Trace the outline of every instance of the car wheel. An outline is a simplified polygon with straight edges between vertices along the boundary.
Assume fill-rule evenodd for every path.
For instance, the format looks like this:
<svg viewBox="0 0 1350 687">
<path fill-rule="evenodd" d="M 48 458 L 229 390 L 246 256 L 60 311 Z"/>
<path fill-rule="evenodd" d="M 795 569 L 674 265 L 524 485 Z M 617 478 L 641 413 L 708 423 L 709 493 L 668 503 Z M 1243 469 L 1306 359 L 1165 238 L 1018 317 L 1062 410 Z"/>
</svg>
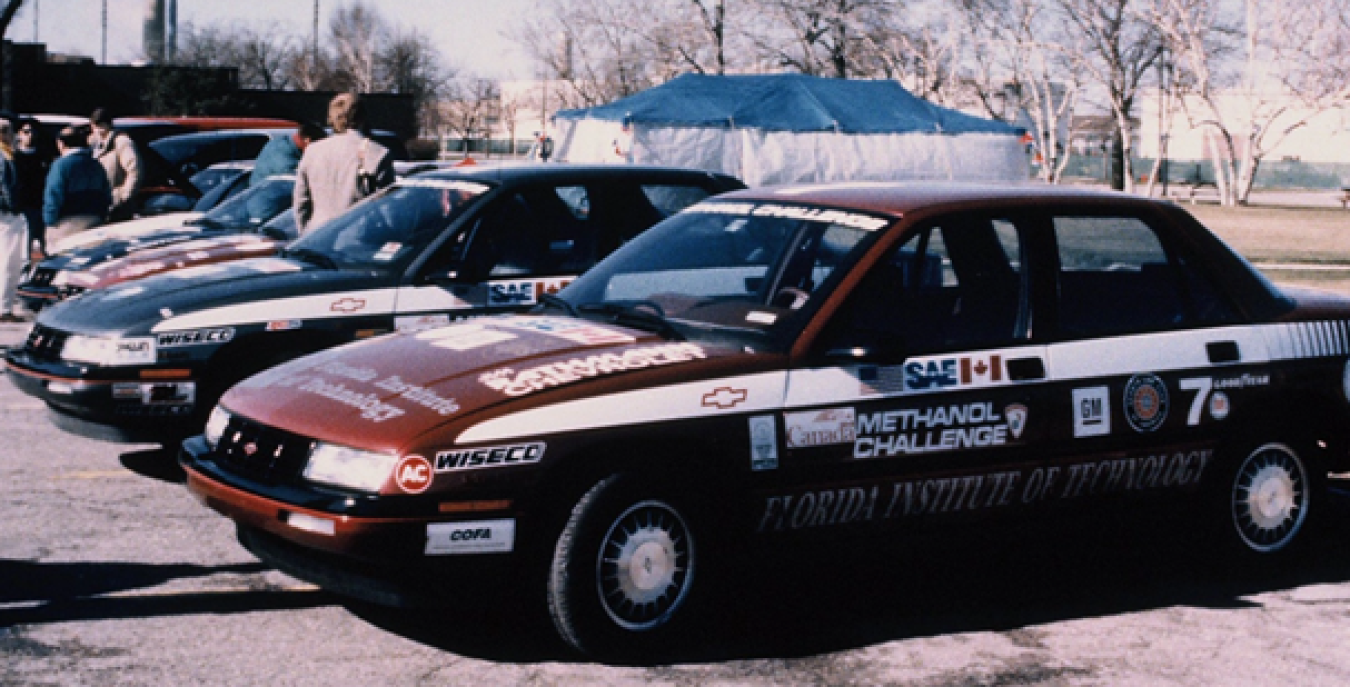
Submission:
<svg viewBox="0 0 1350 687">
<path fill-rule="evenodd" d="M 675 621 L 689 615 L 687 608 L 699 561 L 699 552 L 687 515 L 670 500 L 631 486 L 624 475 L 613 475 L 595 484 L 576 502 L 554 548 L 547 589 L 550 614 L 561 637 L 579 651 L 596 656 L 619 656 L 656 645 Z"/>
<path fill-rule="evenodd" d="M 1252 451 L 1236 466 L 1228 483 L 1228 515 L 1231 525 L 1230 529 L 1241 552 L 1262 556 L 1277 554 L 1294 548 L 1307 524 L 1316 480 L 1307 463 L 1292 446 L 1281 443 L 1266 443 Z"/>
</svg>

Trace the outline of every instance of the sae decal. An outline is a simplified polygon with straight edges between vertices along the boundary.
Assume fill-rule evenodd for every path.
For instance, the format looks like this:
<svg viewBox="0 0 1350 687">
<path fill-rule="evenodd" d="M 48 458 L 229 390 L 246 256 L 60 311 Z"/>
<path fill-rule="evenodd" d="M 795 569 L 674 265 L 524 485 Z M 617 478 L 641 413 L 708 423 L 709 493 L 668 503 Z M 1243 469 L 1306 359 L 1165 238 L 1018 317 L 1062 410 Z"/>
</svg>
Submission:
<svg viewBox="0 0 1350 687">
<path fill-rule="evenodd" d="M 532 305 L 536 303 L 536 292 L 534 280 L 518 280 L 514 281 L 505 281 L 488 283 L 488 306 L 515 306 Z"/>
</svg>

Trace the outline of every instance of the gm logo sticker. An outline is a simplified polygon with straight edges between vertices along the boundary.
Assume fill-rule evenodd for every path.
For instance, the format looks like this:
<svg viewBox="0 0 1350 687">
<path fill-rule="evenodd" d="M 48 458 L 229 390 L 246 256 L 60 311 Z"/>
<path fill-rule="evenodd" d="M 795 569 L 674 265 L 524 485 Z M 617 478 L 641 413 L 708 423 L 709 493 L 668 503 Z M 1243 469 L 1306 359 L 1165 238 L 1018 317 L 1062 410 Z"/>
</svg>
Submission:
<svg viewBox="0 0 1350 687">
<path fill-rule="evenodd" d="M 1072 394 L 1074 421 L 1074 437 L 1104 436 L 1110 434 L 1110 411 L 1108 386 L 1073 389 Z"/>
</svg>

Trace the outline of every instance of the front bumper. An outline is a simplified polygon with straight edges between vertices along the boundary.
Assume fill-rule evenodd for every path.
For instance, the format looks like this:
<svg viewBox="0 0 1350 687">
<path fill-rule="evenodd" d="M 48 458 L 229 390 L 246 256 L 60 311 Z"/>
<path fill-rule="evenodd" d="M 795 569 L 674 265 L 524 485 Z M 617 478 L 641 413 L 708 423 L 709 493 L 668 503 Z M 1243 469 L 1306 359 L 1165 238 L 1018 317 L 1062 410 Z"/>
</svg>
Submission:
<svg viewBox="0 0 1350 687">
<path fill-rule="evenodd" d="M 23 348 L 9 350 L 5 359 L 11 382 L 22 392 L 45 402 L 54 414 L 53 421 L 64 430 L 83 436 L 113 441 L 151 441 L 165 437 L 190 433 L 201 420 L 196 401 L 199 384 L 191 375 L 170 379 L 156 379 L 154 371 L 147 368 L 100 368 L 38 358 Z"/>
<path fill-rule="evenodd" d="M 441 596 L 449 588 L 441 583 L 445 576 L 498 574 L 512 555 L 428 555 L 429 529 L 465 520 L 438 514 L 435 503 L 396 497 L 355 496 L 292 484 L 264 484 L 238 476 L 223 468 L 201 436 L 184 441 L 179 457 L 190 493 L 205 505 L 236 522 L 241 542 L 258 557 L 286 572 L 330 590 L 385 605 L 401 605 L 412 599 Z M 474 513 L 473 519 L 514 520 L 510 512 Z"/>
</svg>

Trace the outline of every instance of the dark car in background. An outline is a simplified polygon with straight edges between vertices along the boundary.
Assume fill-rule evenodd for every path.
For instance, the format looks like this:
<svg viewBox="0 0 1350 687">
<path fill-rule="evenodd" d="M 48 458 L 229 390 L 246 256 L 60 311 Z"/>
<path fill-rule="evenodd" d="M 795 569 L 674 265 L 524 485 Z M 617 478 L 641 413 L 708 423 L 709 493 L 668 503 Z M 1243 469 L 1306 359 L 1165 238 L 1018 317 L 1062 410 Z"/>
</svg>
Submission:
<svg viewBox="0 0 1350 687">
<path fill-rule="evenodd" d="M 171 272 L 85 293 L 41 311 L 25 346 L 10 349 L 7 361 L 15 386 L 47 403 L 58 426 L 77 433 L 112 439 L 161 439 L 198 430 L 219 394 L 239 379 L 284 360 L 357 339 L 444 324 L 456 319 L 523 310 L 549 297 L 604 256 L 672 213 L 715 194 L 743 187 L 735 178 L 700 171 L 636 166 L 486 165 L 409 176 L 292 243 L 279 257 L 242 260 Z"/>
<path fill-rule="evenodd" d="M 238 258 L 275 253 L 273 245 L 293 239 L 294 235 L 260 236 L 258 232 L 265 223 L 292 206 L 294 176 L 277 175 L 242 191 L 204 214 L 186 220 L 181 224 L 134 235 L 117 236 L 48 257 L 27 271 L 17 290 L 19 298 L 31 310 L 38 311 L 51 304 L 82 293 L 87 290 L 196 263 L 194 256 L 213 255 L 212 263 L 219 260 L 201 240 L 246 234 L 251 236 L 224 239 Z M 179 251 L 178 245 L 185 243 L 195 244 Z M 136 257 L 151 251 L 162 251 L 153 255 Z M 267 244 L 268 250 L 259 250 L 259 244 Z M 239 253 L 238 248 L 249 247 L 247 252 Z"/>
<path fill-rule="evenodd" d="M 150 144 L 155 151 L 183 174 L 188 175 L 219 162 L 234 160 L 254 160 L 266 144 L 274 139 L 293 135 L 297 127 L 291 126 L 283 128 L 224 130 L 175 135 L 159 139 Z M 378 130 L 371 133 L 372 139 L 389 149 L 393 160 L 406 160 L 408 155 L 403 141 L 391 132 Z"/>
</svg>

